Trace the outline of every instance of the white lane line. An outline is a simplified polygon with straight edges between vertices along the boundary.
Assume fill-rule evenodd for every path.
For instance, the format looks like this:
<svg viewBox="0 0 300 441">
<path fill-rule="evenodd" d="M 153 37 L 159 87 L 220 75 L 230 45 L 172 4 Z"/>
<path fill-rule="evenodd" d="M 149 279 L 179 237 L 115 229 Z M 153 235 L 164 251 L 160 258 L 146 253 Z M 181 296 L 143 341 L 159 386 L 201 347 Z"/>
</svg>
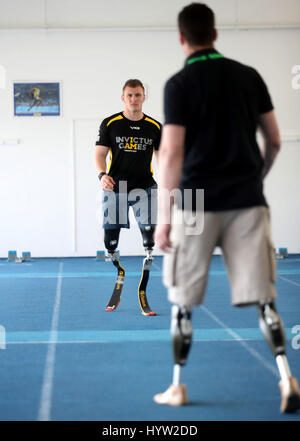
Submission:
<svg viewBox="0 0 300 441">
<path fill-rule="evenodd" d="M 278 278 L 284 281 L 286 281 L 296 286 L 300 287 L 300 284 L 296 282 L 293 281 L 281 276 L 278 276 Z"/>
<path fill-rule="evenodd" d="M 154 261 L 153 260 L 152 264 L 154 267 L 160 271 L 162 271 L 162 267 L 161 267 Z"/>
<path fill-rule="evenodd" d="M 92 344 L 94 343 L 99 344 L 103 344 L 107 343 L 111 344 L 112 343 L 108 341 L 94 340 L 79 340 L 81 341 L 76 340 L 72 341 L 73 340 L 62 340 L 60 341 L 56 341 L 52 342 L 46 341 L 18 341 L 6 343 L 8 345 L 16 345 L 31 344 L 35 345 L 42 344 L 40 345 L 47 344 L 51 345 L 62 344 Z"/>
<path fill-rule="evenodd" d="M 59 265 L 59 270 L 57 278 L 56 296 L 53 311 L 51 326 L 51 330 L 50 337 L 48 343 L 49 344 L 47 354 L 43 381 L 41 393 L 40 404 L 38 416 L 38 421 L 50 421 L 51 408 L 52 394 L 55 360 L 57 337 L 58 339 L 58 327 L 60 304 L 61 299 L 62 277 L 63 264 L 61 261 Z"/>
<path fill-rule="evenodd" d="M 202 305 L 201 308 L 204 312 L 208 315 L 217 323 L 222 327 L 241 345 L 268 370 L 278 379 L 280 376 L 278 370 L 271 364 L 260 355 L 255 349 L 248 345 L 244 339 L 237 333 L 234 331 L 223 322 L 214 314 L 207 308 L 206 307 Z"/>
<path fill-rule="evenodd" d="M 101 340 L 63 340 L 59 341 L 52 342 L 46 341 L 21 341 L 9 342 L 5 344 L 8 345 L 14 345 L 35 344 L 35 345 L 39 344 L 43 345 L 44 344 L 52 344 L 56 345 L 57 344 L 109 344 L 113 343 L 111 341 Z M 193 343 L 196 342 L 211 342 L 230 341 L 235 342 L 238 340 L 235 338 L 222 339 L 220 338 L 203 338 L 199 339 L 195 338 L 197 339 L 193 339 Z M 249 338 L 243 338 L 242 341 L 253 341 L 253 339 Z M 137 343 L 135 342 L 130 342 L 133 343 Z"/>
</svg>

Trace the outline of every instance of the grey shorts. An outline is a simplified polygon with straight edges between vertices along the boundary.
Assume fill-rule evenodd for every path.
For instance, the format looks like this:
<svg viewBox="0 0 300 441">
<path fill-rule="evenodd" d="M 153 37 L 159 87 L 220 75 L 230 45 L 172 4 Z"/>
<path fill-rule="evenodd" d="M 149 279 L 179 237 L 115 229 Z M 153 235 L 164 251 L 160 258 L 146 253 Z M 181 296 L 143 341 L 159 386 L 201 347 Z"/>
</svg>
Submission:
<svg viewBox="0 0 300 441">
<path fill-rule="evenodd" d="M 111 191 L 103 190 L 102 208 L 103 214 L 103 229 L 130 228 L 129 215 L 129 208 L 132 207 L 136 220 L 140 228 L 141 227 L 152 225 L 156 225 L 157 219 L 157 186 L 156 184 L 144 190 L 140 189 L 135 189 L 127 193 L 115 193 Z"/>
<path fill-rule="evenodd" d="M 197 232 L 193 234 L 190 218 L 194 217 L 195 213 L 186 213 L 183 219 L 183 212 L 174 207 L 172 217 L 171 239 L 172 245 L 172 252 L 165 254 L 163 266 L 163 280 L 168 289 L 168 297 L 171 302 L 181 305 L 198 305 L 203 303 L 211 258 L 216 246 L 221 248 L 228 274 L 231 288 L 231 301 L 233 305 L 240 306 L 261 302 L 267 302 L 276 297 L 275 283 L 276 277 L 276 260 L 270 232 L 270 221 L 269 208 L 262 206 L 244 209 L 202 213 L 204 217 L 204 228 L 202 233 Z"/>
</svg>

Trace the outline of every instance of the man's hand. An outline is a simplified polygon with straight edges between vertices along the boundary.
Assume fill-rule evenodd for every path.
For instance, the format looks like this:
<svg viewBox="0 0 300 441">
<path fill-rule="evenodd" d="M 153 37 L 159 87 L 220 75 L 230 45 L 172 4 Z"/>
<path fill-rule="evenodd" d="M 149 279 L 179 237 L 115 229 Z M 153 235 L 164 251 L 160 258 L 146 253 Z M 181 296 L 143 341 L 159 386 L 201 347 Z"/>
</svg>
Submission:
<svg viewBox="0 0 300 441">
<path fill-rule="evenodd" d="M 114 187 L 115 183 L 114 179 L 110 176 L 106 174 L 104 175 L 103 175 L 100 182 L 101 184 L 102 189 L 112 191 Z"/>
<path fill-rule="evenodd" d="M 155 243 L 162 251 L 169 252 L 172 247 L 171 240 L 170 242 L 170 237 L 171 225 L 169 224 L 158 224 L 156 227 L 154 237 Z"/>
</svg>

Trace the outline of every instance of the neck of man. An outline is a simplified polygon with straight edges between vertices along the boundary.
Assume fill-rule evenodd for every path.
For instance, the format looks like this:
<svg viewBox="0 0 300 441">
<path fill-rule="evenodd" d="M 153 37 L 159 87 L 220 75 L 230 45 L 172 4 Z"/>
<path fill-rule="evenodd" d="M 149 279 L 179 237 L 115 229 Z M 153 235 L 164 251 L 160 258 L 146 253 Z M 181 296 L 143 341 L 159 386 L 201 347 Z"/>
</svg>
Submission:
<svg viewBox="0 0 300 441">
<path fill-rule="evenodd" d="M 123 115 L 128 119 L 133 121 L 137 121 L 142 119 L 144 115 L 142 111 L 131 111 L 126 108 L 125 108 L 123 112 Z"/>
<path fill-rule="evenodd" d="M 184 51 L 186 56 L 188 57 L 194 53 L 202 50 L 209 49 L 214 49 L 214 45 L 213 44 L 209 45 L 201 46 L 191 46 L 187 44 L 185 44 L 184 47 Z"/>
</svg>

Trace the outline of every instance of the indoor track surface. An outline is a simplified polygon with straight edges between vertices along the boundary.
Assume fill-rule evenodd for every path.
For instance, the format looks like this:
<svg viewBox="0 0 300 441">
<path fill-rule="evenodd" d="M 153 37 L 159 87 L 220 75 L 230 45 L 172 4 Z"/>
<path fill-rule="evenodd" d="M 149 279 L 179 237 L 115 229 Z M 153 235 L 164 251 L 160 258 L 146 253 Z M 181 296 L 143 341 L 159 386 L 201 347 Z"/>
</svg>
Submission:
<svg viewBox="0 0 300 441">
<path fill-rule="evenodd" d="M 172 381 L 173 358 L 169 332 L 170 309 L 161 275 L 162 257 L 155 257 L 147 290 L 149 304 L 158 316 L 146 317 L 141 314 L 137 294 L 143 257 L 121 257 L 121 263 L 127 271 L 121 301 L 116 311 L 106 313 L 105 306 L 112 292 L 116 276 L 116 270 L 111 262 L 99 261 L 94 258 L 33 259 L 27 263 L 10 263 L 5 259 L 0 259 L 0 420 L 38 420 L 157 421 L 198 421 L 207 420 L 232 421 L 243 420 L 300 421 L 300 412 L 284 415 L 280 413 L 279 377 L 275 360 L 259 329 L 256 307 L 236 308 L 231 306 L 228 279 L 220 256 L 213 256 L 204 306 L 194 309 L 193 317 L 194 339 L 187 365 L 183 371 L 182 382 L 187 385 L 190 404 L 179 408 L 156 405 L 153 400 L 153 395 L 166 389 Z M 293 375 L 300 379 L 300 256 L 296 255 L 278 261 L 277 298 L 276 305 L 286 327 L 287 355 Z"/>
</svg>

